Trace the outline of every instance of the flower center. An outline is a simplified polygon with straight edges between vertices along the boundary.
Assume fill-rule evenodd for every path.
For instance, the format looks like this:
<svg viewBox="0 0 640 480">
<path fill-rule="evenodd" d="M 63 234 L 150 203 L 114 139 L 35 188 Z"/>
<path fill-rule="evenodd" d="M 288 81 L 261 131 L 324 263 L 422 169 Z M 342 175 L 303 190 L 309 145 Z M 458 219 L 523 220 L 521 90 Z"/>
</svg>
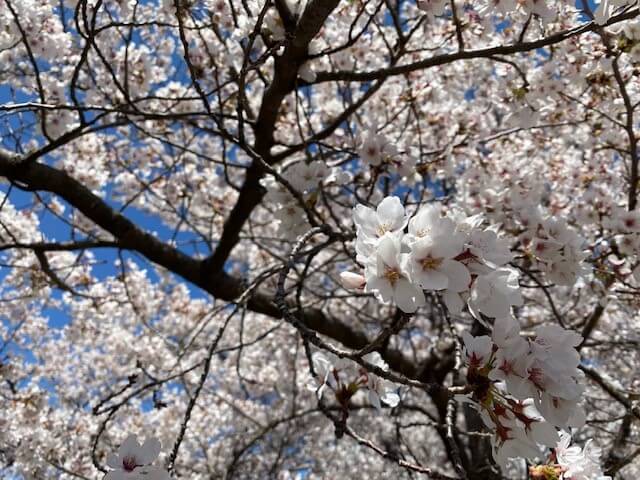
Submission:
<svg viewBox="0 0 640 480">
<path fill-rule="evenodd" d="M 512 372 L 512 365 L 505 359 L 503 359 L 502 363 L 499 367 L 500 370 L 506 375 L 510 375 Z"/>
<path fill-rule="evenodd" d="M 470 367 L 475 368 L 477 368 L 482 364 L 483 360 L 483 356 L 478 356 L 476 352 L 472 352 L 471 356 L 469 359 Z"/>
<path fill-rule="evenodd" d="M 427 226 L 428 227 L 425 227 L 420 229 L 416 232 L 416 236 L 421 238 L 426 236 L 430 234 L 431 232 L 431 228 Z"/>
<path fill-rule="evenodd" d="M 399 273 L 397 269 L 390 267 L 386 266 L 385 269 L 384 277 L 388 280 L 391 285 L 394 286 L 397 281 L 401 278 L 401 274 Z"/>
<path fill-rule="evenodd" d="M 383 237 L 386 232 L 390 231 L 390 225 L 389 225 L 386 223 L 380 223 L 376 231 L 379 237 Z"/>
<path fill-rule="evenodd" d="M 543 371 L 538 367 L 528 368 L 528 378 L 537 388 L 541 390 L 545 390 L 543 385 L 544 375 Z"/>
<path fill-rule="evenodd" d="M 422 265 L 423 270 L 434 270 L 438 268 L 442 263 L 443 259 L 439 258 L 434 258 L 430 256 L 427 256 L 420 261 L 421 267 Z"/>
<path fill-rule="evenodd" d="M 128 472 L 130 472 L 134 470 L 138 465 L 137 464 L 136 458 L 133 456 L 127 456 L 125 457 L 124 457 L 122 462 L 124 470 Z"/>
</svg>

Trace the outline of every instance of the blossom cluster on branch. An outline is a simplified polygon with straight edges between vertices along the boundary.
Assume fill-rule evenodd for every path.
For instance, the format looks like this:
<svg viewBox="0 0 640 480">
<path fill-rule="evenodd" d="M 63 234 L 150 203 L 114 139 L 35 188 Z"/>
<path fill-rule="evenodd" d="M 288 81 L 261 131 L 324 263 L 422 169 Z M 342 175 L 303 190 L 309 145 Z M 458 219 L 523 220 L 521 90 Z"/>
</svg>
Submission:
<svg viewBox="0 0 640 480">
<path fill-rule="evenodd" d="M 409 220 L 399 197 L 387 197 L 380 202 L 376 210 L 360 205 L 353 210 L 357 232 L 356 245 L 357 261 L 364 265 L 364 291 L 374 293 L 381 302 L 394 301 L 403 312 L 412 313 L 425 303 L 424 290 L 440 291 L 448 309 L 453 313 L 460 313 L 466 301 L 469 309 L 476 318 L 481 319 L 483 315 L 494 318 L 508 315 L 512 306 L 522 305 L 522 299 L 518 289 L 516 271 L 504 266 L 513 258 L 507 242 L 498 236 L 494 230 L 481 227 L 482 219 L 477 217 L 464 218 L 456 221 L 446 216 L 441 216 L 439 208 L 434 205 L 421 206 Z"/>
<path fill-rule="evenodd" d="M 584 375 L 578 368 L 580 357 L 575 348 L 581 343 L 582 337 L 557 325 L 538 326 L 531 339 L 522 338 L 517 322 L 508 316 L 494 321 L 492 336 L 473 336 L 463 331 L 465 357 L 468 368 L 467 379 L 473 390 L 470 399 L 479 411 L 485 424 L 495 434 L 492 441 L 494 456 L 500 464 L 505 465 L 508 458 L 513 457 L 535 458 L 540 456 L 539 444 L 553 448 L 559 440 L 557 428 L 564 429 L 582 426 L 586 415 L 578 403 L 582 399 Z"/>
<path fill-rule="evenodd" d="M 640 6 L 628 0 L 181 0 L 0 0 L 0 477 L 15 479 L 242 479 L 313 480 L 333 478 L 575 480 L 640 478 L 640 215 L 637 210 L 640 187 Z"/>
</svg>

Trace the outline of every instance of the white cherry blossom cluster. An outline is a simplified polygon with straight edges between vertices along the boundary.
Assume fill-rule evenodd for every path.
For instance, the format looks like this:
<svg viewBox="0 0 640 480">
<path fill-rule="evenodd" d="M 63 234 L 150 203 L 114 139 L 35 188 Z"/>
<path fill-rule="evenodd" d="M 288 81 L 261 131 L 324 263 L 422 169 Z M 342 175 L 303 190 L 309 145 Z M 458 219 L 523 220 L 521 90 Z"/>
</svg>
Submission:
<svg viewBox="0 0 640 480">
<path fill-rule="evenodd" d="M 636 211 L 628 211 L 620 208 L 614 210 L 611 216 L 603 223 L 614 235 L 615 242 L 619 251 L 623 255 L 632 256 L 637 254 L 640 249 L 640 214 Z"/>
<path fill-rule="evenodd" d="M 477 10 L 480 15 L 485 16 L 499 14 L 505 15 L 519 11 L 528 15 L 535 15 L 545 22 L 551 22 L 556 16 L 557 12 L 554 3 L 543 0 L 485 0 L 479 4 Z M 600 25 L 604 25 L 614 14 L 618 12 L 624 7 L 636 4 L 636 0 L 601 0 L 593 13 L 594 20 Z M 417 0 L 417 4 L 418 8 L 426 13 L 431 18 L 444 15 L 450 4 L 447 0 Z"/>
<path fill-rule="evenodd" d="M 394 384 L 368 371 L 363 367 L 348 359 L 340 358 L 329 352 L 315 352 L 312 358 L 313 364 L 316 371 L 319 384 L 310 385 L 310 387 L 317 392 L 318 398 L 322 397 L 326 389 L 332 391 L 337 401 L 346 411 L 353 396 L 360 391 L 364 391 L 371 405 L 380 410 L 383 403 L 391 407 L 398 405 L 400 398 L 396 391 Z M 362 357 L 365 361 L 385 371 L 389 368 L 378 352 L 372 352 Z"/>
<path fill-rule="evenodd" d="M 571 445 L 571 434 L 565 431 L 559 431 L 559 440 L 546 464 L 530 466 L 529 471 L 529 475 L 532 480 L 611 480 L 611 477 L 603 473 L 600 460 L 601 454 L 601 449 L 593 444 L 591 439 L 586 442 L 583 449 L 575 445 Z"/>
<path fill-rule="evenodd" d="M 71 35 L 64 31 L 64 27 L 55 12 L 52 2 L 47 2 L 32 0 L 25 0 L 12 3 L 12 10 L 3 4 L 0 10 L 0 52 L 19 43 L 21 38 L 21 33 L 14 20 L 13 10 L 21 21 L 21 26 L 29 41 L 30 48 L 35 56 L 45 59 L 54 59 L 68 49 L 71 43 Z"/>
<path fill-rule="evenodd" d="M 380 171 L 386 171 L 389 173 L 396 173 L 403 177 L 409 176 L 415 172 L 415 160 L 413 156 L 409 155 L 403 155 L 395 144 L 388 136 L 381 132 L 378 132 L 375 125 L 365 131 L 362 135 L 357 152 L 362 162 Z"/>
<path fill-rule="evenodd" d="M 585 417 L 584 411 L 578 404 L 584 390 L 582 382 L 583 375 L 578 368 L 580 357 L 576 349 L 583 339 L 580 335 L 556 325 L 547 325 L 536 328 L 534 337 L 526 339 L 521 336 L 518 323 L 512 317 L 503 317 L 494 322 L 492 336 L 473 336 L 467 332 L 462 333 L 464 344 L 464 356 L 468 367 L 467 380 L 473 391 L 470 400 L 479 411 L 485 424 L 494 434 L 492 442 L 495 461 L 504 466 L 508 458 L 535 458 L 540 456 L 540 445 L 553 448 L 560 439 L 556 428 L 582 427 Z"/>
<path fill-rule="evenodd" d="M 491 182 L 490 177 L 473 168 L 465 172 L 468 179 L 473 181 L 473 186 L 467 193 L 476 206 L 476 210 L 483 211 L 492 222 L 502 224 L 503 230 L 517 238 L 518 242 L 513 249 L 525 254 L 527 265 L 533 267 L 535 272 L 541 272 L 552 283 L 562 286 L 573 286 L 579 278 L 587 276 L 592 271 L 587 261 L 590 254 L 588 241 L 581 235 L 584 227 L 582 216 L 587 209 L 593 214 L 592 200 L 585 201 L 584 210 L 580 212 L 580 220 L 563 214 L 550 215 L 540 204 L 545 202 L 545 186 L 534 179 L 523 184 L 518 183 L 506 185 L 498 183 L 490 188 L 479 188 L 486 182 Z"/>
<path fill-rule="evenodd" d="M 160 453 L 161 449 L 161 444 L 156 438 L 147 438 L 145 442 L 141 445 L 137 440 L 137 436 L 132 434 L 128 436 L 120 446 L 116 454 L 113 453 L 108 456 L 107 463 L 112 470 L 105 475 L 104 480 L 170 480 L 171 478 L 167 472 L 160 466 L 153 464 Z"/>
<path fill-rule="evenodd" d="M 613 208 L 610 216 L 603 222 L 603 226 L 610 230 L 613 235 L 612 242 L 603 241 L 603 245 L 611 250 L 615 253 L 615 257 L 609 259 L 613 268 L 614 272 L 623 277 L 631 276 L 636 283 L 640 283 L 640 265 L 637 261 L 640 250 L 640 214 L 636 211 L 628 211 L 622 208 Z"/>
<path fill-rule="evenodd" d="M 314 161 L 310 163 L 301 162 L 296 163 L 279 174 L 286 183 L 280 181 L 273 175 L 267 176 L 261 180 L 261 184 L 267 191 L 266 198 L 269 203 L 275 205 L 274 217 L 276 218 L 278 226 L 278 234 L 288 238 L 295 238 L 305 232 L 309 225 L 304 206 L 312 207 L 315 203 L 319 186 L 328 175 L 329 171 L 324 163 L 320 161 Z M 306 205 L 302 205 L 300 199 L 295 197 L 291 189 L 301 196 Z"/>
<path fill-rule="evenodd" d="M 500 13 L 507 14 L 515 11 L 519 7 L 524 13 L 536 15 L 546 21 L 552 20 L 555 16 L 555 12 L 550 8 L 545 0 L 524 0 L 520 1 L 512 0 L 487 0 L 480 3 L 478 7 L 478 13 L 484 16 Z M 419 9 L 425 12 L 431 17 L 444 15 L 447 8 L 450 4 L 447 0 L 418 0 L 417 3 Z"/>
<path fill-rule="evenodd" d="M 349 218 L 354 200 L 378 204 L 377 174 L 386 174 L 384 192 L 407 192 L 410 170 L 440 174 L 448 204 L 484 217 L 442 216 L 435 206 L 392 213 L 387 200 L 375 211 L 359 209 L 358 252 L 364 275 L 342 271 L 343 283 L 413 312 L 424 302 L 425 292 L 438 292 L 452 313 L 468 310 L 481 321 L 501 327 L 515 305 L 524 331 L 550 319 L 554 304 L 564 325 L 578 326 L 595 317 L 597 324 L 580 352 L 613 379 L 621 397 L 638 391 L 639 340 L 640 218 L 629 201 L 634 187 L 630 138 L 638 138 L 640 30 L 634 1 L 456 0 L 309 2 L 309 7 L 336 4 L 296 62 L 281 56 L 301 37 L 294 27 L 307 11 L 306 1 L 223 0 L 0 0 L 0 49 L 3 146 L 20 156 L 47 147 L 31 162 L 50 166 L 78 181 L 148 233 L 196 259 L 227 234 L 225 223 L 238 199 L 259 131 L 272 133 L 276 175 L 263 180 L 269 192 L 240 232 L 224 273 L 243 280 L 264 277 L 289 250 L 273 233 L 292 239 L 309 229 L 308 213 L 317 209 L 333 229 Z M 112 236 L 64 195 L 1 176 L 0 455 L 7 478 L 99 478 L 90 453 L 100 459 L 123 431 L 143 431 L 150 423 L 161 439 L 173 438 L 197 384 L 204 354 L 229 313 L 235 286 L 207 299 L 168 267 Z M 304 415 L 316 398 L 294 394 L 305 386 L 307 363 L 291 328 L 263 313 L 266 302 L 250 301 L 241 321 L 231 320 L 211 361 L 211 374 L 202 391 L 194 410 L 176 466 L 181 475 L 224 477 L 243 440 L 261 438 L 239 458 L 235 478 L 350 478 L 402 478 L 402 467 L 352 441 L 337 448 L 323 417 Z M 494 330 L 489 356 L 475 379 L 494 394 L 487 406 L 506 409 L 498 419 L 512 439 L 500 449 L 530 454 L 540 438 L 547 447 L 555 437 L 547 425 L 562 428 L 580 422 L 563 418 L 572 402 L 536 378 L 538 367 L 553 380 L 572 378 L 571 338 L 545 360 L 538 342 L 566 334 L 537 330 L 537 336 L 504 347 Z M 330 314 L 333 320 L 367 336 L 385 312 L 364 295 L 332 291 L 350 251 L 337 241 L 320 251 L 300 283 L 300 305 Z M 429 466 L 446 463 L 442 442 L 420 413 L 407 407 L 392 415 L 363 415 L 363 433 L 376 441 L 400 426 L 412 425 L 410 436 L 390 449 Z M 327 356 L 316 364 L 325 398 L 354 389 L 374 405 L 395 405 L 397 393 L 393 385 L 353 362 Z M 424 359 L 447 358 L 436 315 L 412 315 L 411 326 L 389 339 L 389 374 Z M 635 428 L 623 447 L 614 449 L 620 406 L 593 381 L 586 385 L 594 420 L 580 435 L 592 436 L 612 454 L 629 455 L 639 439 Z M 597 449 L 570 447 L 562 432 L 547 480 L 601 479 Z M 162 478 L 154 443 L 128 441 L 129 448 L 108 462 L 109 479 Z M 95 436 L 103 416 L 91 410 L 123 387 L 122 394 L 105 405 L 112 416 L 102 435 Z M 420 389 L 402 389 L 402 401 L 433 407 Z M 524 359 L 507 375 L 497 361 L 522 350 Z M 251 286 L 261 299 L 273 297 L 269 280 Z M 523 272 L 542 273 L 549 289 L 530 284 Z M 291 428 L 273 428 L 264 442 L 263 427 L 294 417 Z M 619 18 L 600 33 L 590 23 L 590 5 L 599 23 Z M 327 329 L 319 333 L 347 347 L 348 338 Z M 306 82 L 281 82 L 295 67 Z M 262 108 L 278 113 L 271 124 L 262 126 Z M 625 478 L 639 478 L 637 460 L 626 467 Z M 515 46 L 514 54 L 490 56 L 491 49 Z M 521 267 L 523 297 L 511 261 Z M 296 470 L 313 458 L 313 471 Z M 634 108 L 625 112 L 624 88 Z M 126 379 L 134 373 L 141 381 L 134 386 Z M 578 280 L 592 262 L 594 273 Z M 317 152 L 323 163 L 306 163 Z M 387 368 L 371 355 L 367 363 Z"/>
<path fill-rule="evenodd" d="M 518 288 L 518 277 L 516 271 L 503 267 L 513 258 L 506 242 L 492 229 L 481 229 L 481 217 L 472 217 L 457 221 L 440 214 L 440 209 L 434 205 L 423 206 L 409 219 L 399 197 L 387 197 L 381 201 L 376 210 L 362 205 L 356 206 L 353 213 L 357 231 L 356 245 L 357 261 L 364 265 L 364 278 L 360 281 L 346 282 L 348 274 L 342 274 L 345 285 L 352 288 L 362 284 L 365 292 L 371 292 L 383 303 L 394 302 L 403 312 L 412 313 L 425 303 L 424 290 L 440 292 L 447 307 L 452 313 L 460 313 L 466 303 L 472 314 L 480 320 L 484 316 L 496 318 L 509 315 L 512 306 L 522 305 L 522 298 Z"/>
<path fill-rule="evenodd" d="M 544 272 L 548 279 L 558 285 L 572 286 L 578 278 L 590 272 L 584 261 L 590 255 L 583 247 L 586 241 L 562 219 L 550 217 L 545 219 L 537 218 L 538 219 L 529 218 L 526 223 L 528 228 L 520 237 L 522 243 L 526 246 L 531 257 L 539 269 Z"/>
<path fill-rule="evenodd" d="M 560 434 L 560 439 L 554 451 L 557 463 L 561 468 L 561 473 L 560 480 L 611 480 L 611 477 L 603 474 L 600 463 L 601 449 L 595 445 L 591 439 L 586 442 L 583 448 L 575 445 L 571 446 L 571 435 L 563 430 Z"/>
</svg>

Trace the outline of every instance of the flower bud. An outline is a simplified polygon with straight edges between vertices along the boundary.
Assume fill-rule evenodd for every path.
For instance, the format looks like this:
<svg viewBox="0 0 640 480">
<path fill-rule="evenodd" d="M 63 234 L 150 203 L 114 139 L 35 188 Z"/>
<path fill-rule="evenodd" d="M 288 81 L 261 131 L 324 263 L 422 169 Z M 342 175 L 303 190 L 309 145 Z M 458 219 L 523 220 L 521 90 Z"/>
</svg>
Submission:
<svg viewBox="0 0 640 480">
<path fill-rule="evenodd" d="M 340 273 L 340 278 L 342 286 L 346 289 L 356 289 L 360 290 L 363 289 L 366 283 L 366 280 L 364 276 L 351 272 L 345 271 Z"/>
</svg>

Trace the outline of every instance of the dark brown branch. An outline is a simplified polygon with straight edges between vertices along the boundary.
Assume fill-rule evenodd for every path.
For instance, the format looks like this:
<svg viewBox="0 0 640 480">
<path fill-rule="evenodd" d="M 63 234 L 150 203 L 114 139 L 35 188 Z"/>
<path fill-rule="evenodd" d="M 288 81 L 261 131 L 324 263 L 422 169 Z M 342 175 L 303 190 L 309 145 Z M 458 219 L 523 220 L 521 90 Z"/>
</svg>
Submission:
<svg viewBox="0 0 640 480">
<path fill-rule="evenodd" d="M 82 184 L 65 173 L 49 166 L 38 163 L 24 163 L 14 156 L 0 151 L 0 174 L 21 189 L 46 191 L 56 194 L 77 209 L 96 224 L 114 236 L 119 248 L 136 251 L 151 261 L 178 275 L 219 299 L 225 301 L 234 302 L 243 294 L 246 289 L 241 280 L 231 276 L 223 271 L 206 278 L 201 275 L 203 261 L 195 259 L 161 241 L 155 236 L 141 229 L 123 215 L 117 212 Z M 351 328 L 339 319 L 330 316 L 317 309 L 310 308 L 295 314 L 307 328 L 338 341 L 348 348 L 360 349 L 369 344 L 369 340 L 365 334 Z M 256 291 L 247 299 L 247 308 L 251 311 L 280 319 L 283 315 L 273 301 L 273 294 Z M 383 356 L 392 369 L 409 378 L 416 378 L 423 370 L 396 350 L 387 350 Z"/>
<path fill-rule="evenodd" d="M 559 43 L 573 37 L 597 30 L 600 26 L 592 22 L 587 24 L 560 32 L 531 42 L 521 42 L 513 44 L 474 50 L 459 51 L 455 53 L 439 55 L 413 63 L 366 72 L 339 71 L 333 72 L 318 72 L 314 84 L 330 81 L 341 81 L 366 82 L 391 76 L 405 74 L 413 71 L 420 70 L 451 63 L 456 61 L 491 57 L 497 55 L 507 55 L 535 50 Z M 615 24 L 636 17 L 640 11 L 637 7 L 628 11 L 610 18 L 606 25 Z"/>
<path fill-rule="evenodd" d="M 314 0 L 308 4 L 296 28 L 291 40 L 286 46 L 282 55 L 274 57 L 274 78 L 264 95 L 259 113 L 254 127 L 255 137 L 253 151 L 268 164 L 272 164 L 271 149 L 274 144 L 274 133 L 279 109 L 286 95 L 295 89 L 298 69 L 307 59 L 309 43 L 320 30 L 326 19 L 337 5 L 340 0 Z M 203 265 L 202 275 L 206 280 L 218 274 L 222 269 L 232 250 L 238 242 L 240 231 L 253 210 L 262 200 L 264 193 L 259 183 L 265 170 L 260 161 L 254 160 L 247 172 L 236 203 L 224 223 L 223 232 L 214 252 Z"/>
</svg>

